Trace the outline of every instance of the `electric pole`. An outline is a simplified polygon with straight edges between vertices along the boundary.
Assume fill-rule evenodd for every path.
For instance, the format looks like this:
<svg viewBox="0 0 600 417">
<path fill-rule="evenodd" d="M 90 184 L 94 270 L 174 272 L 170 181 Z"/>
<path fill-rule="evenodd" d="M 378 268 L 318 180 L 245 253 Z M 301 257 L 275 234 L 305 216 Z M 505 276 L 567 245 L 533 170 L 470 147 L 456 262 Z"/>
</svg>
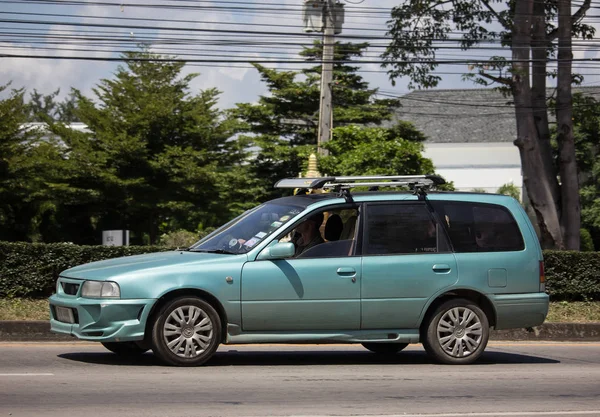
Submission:
<svg viewBox="0 0 600 417">
<path fill-rule="evenodd" d="M 332 85 L 333 79 L 334 57 L 335 34 L 341 33 L 344 20 L 344 5 L 336 0 L 304 0 L 303 17 L 306 32 L 323 32 L 322 49 L 322 66 L 320 92 L 320 100 L 318 134 L 317 141 L 318 153 L 321 155 L 328 155 L 327 150 L 323 148 L 323 144 L 330 140 L 333 116 L 332 99 Z"/>
<path fill-rule="evenodd" d="M 323 15 L 323 20 L 324 32 L 322 46 L 322 67 L 320 93 L 320 106 L 319 117 L 318 140 L 318 151 L 320 155 L 327 155 L 328 151 L 322 147 L 330 139 L 332 118 L 332 91 L 334 50 L 335 36 L 335 13 L 333 0 L 325 0 Z"/>
</svg>

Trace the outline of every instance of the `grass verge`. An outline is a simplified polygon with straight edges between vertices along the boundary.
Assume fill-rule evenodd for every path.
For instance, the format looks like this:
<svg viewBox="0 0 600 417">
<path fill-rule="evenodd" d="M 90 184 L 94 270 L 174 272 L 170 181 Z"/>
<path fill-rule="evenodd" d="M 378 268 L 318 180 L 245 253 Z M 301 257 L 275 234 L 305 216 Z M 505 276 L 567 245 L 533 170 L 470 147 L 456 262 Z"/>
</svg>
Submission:
<svg viewBox="0 0 600 417">
<path fill-rule="evenodd" d="M 581 323 L 590 322 L 600 322 L 600 302 L 551 302 L 547 322 L 577 322 Z M 10 299 L 0 299 L 0 320 L 49 320 L 48 303 L 46 299 L 37 299 L 14 298 Z"/>
</svg>

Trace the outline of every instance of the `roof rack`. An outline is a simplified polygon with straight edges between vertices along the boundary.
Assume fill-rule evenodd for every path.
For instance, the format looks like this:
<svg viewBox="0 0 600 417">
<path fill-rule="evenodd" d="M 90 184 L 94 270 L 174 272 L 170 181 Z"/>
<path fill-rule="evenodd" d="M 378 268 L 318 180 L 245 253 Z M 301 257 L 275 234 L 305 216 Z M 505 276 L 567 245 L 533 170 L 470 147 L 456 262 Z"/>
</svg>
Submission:
<svg viewBox="0 0 600 417">
<path fill-rule="evenodd" d="M 332 177 L 310 178 L 288 178 L 280 180 L 275 184 L 275 188 L 292 188 L 296 189 L 300 188 L 313 189 L 332 189 L 340 193 L 345 196 L 349 195 L 349 189 L 356 187 L 365 186 L 377 189 L 381 187 L 393 187 L 406 186 L 416 194 L 424 196 L 429 187 L 445 184 L 445 180 L 441 177 L 436 175 L 413 175 L 411 176 L 344 176 Z"/>
</svg>

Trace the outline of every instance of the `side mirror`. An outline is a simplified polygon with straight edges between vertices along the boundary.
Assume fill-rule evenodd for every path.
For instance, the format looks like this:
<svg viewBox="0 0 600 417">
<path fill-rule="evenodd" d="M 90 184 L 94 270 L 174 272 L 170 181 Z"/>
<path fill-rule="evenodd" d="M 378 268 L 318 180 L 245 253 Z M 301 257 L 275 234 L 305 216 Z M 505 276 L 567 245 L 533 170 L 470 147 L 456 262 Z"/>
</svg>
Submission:
<svg viewBox="0 0 600 417">
<path fill-rule="evenodd" d="M 259 260 L 271 260 L 282 259 L 292 257 L 295 253 L 295 245 L 290 242 L 285 242 L 283 243 L 277 243 L 264 249 L 257 258 Z"/>
</svg>

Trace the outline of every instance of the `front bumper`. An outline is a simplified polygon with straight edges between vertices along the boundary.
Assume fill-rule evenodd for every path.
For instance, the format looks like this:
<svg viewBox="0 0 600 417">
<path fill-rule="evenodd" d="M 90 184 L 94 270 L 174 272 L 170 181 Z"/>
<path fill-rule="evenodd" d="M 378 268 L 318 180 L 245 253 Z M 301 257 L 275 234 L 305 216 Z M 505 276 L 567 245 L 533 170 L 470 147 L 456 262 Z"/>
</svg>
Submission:
<svg viewBox="0 0 600 417">
<path fill-rule="evenodd" d="M 50 331 L 57 333 L 71 335 L 83 340 L 106 342 L 135 341 L 144 339 L 146 323 L 152 307 L 157 299 L 93 299 L 55 294 L 49 298 L 50 310 Z M 73 309 L 75 323 L 66 323 L 58 320 L 55 307 L 64 307 Z"/>
</svg>

